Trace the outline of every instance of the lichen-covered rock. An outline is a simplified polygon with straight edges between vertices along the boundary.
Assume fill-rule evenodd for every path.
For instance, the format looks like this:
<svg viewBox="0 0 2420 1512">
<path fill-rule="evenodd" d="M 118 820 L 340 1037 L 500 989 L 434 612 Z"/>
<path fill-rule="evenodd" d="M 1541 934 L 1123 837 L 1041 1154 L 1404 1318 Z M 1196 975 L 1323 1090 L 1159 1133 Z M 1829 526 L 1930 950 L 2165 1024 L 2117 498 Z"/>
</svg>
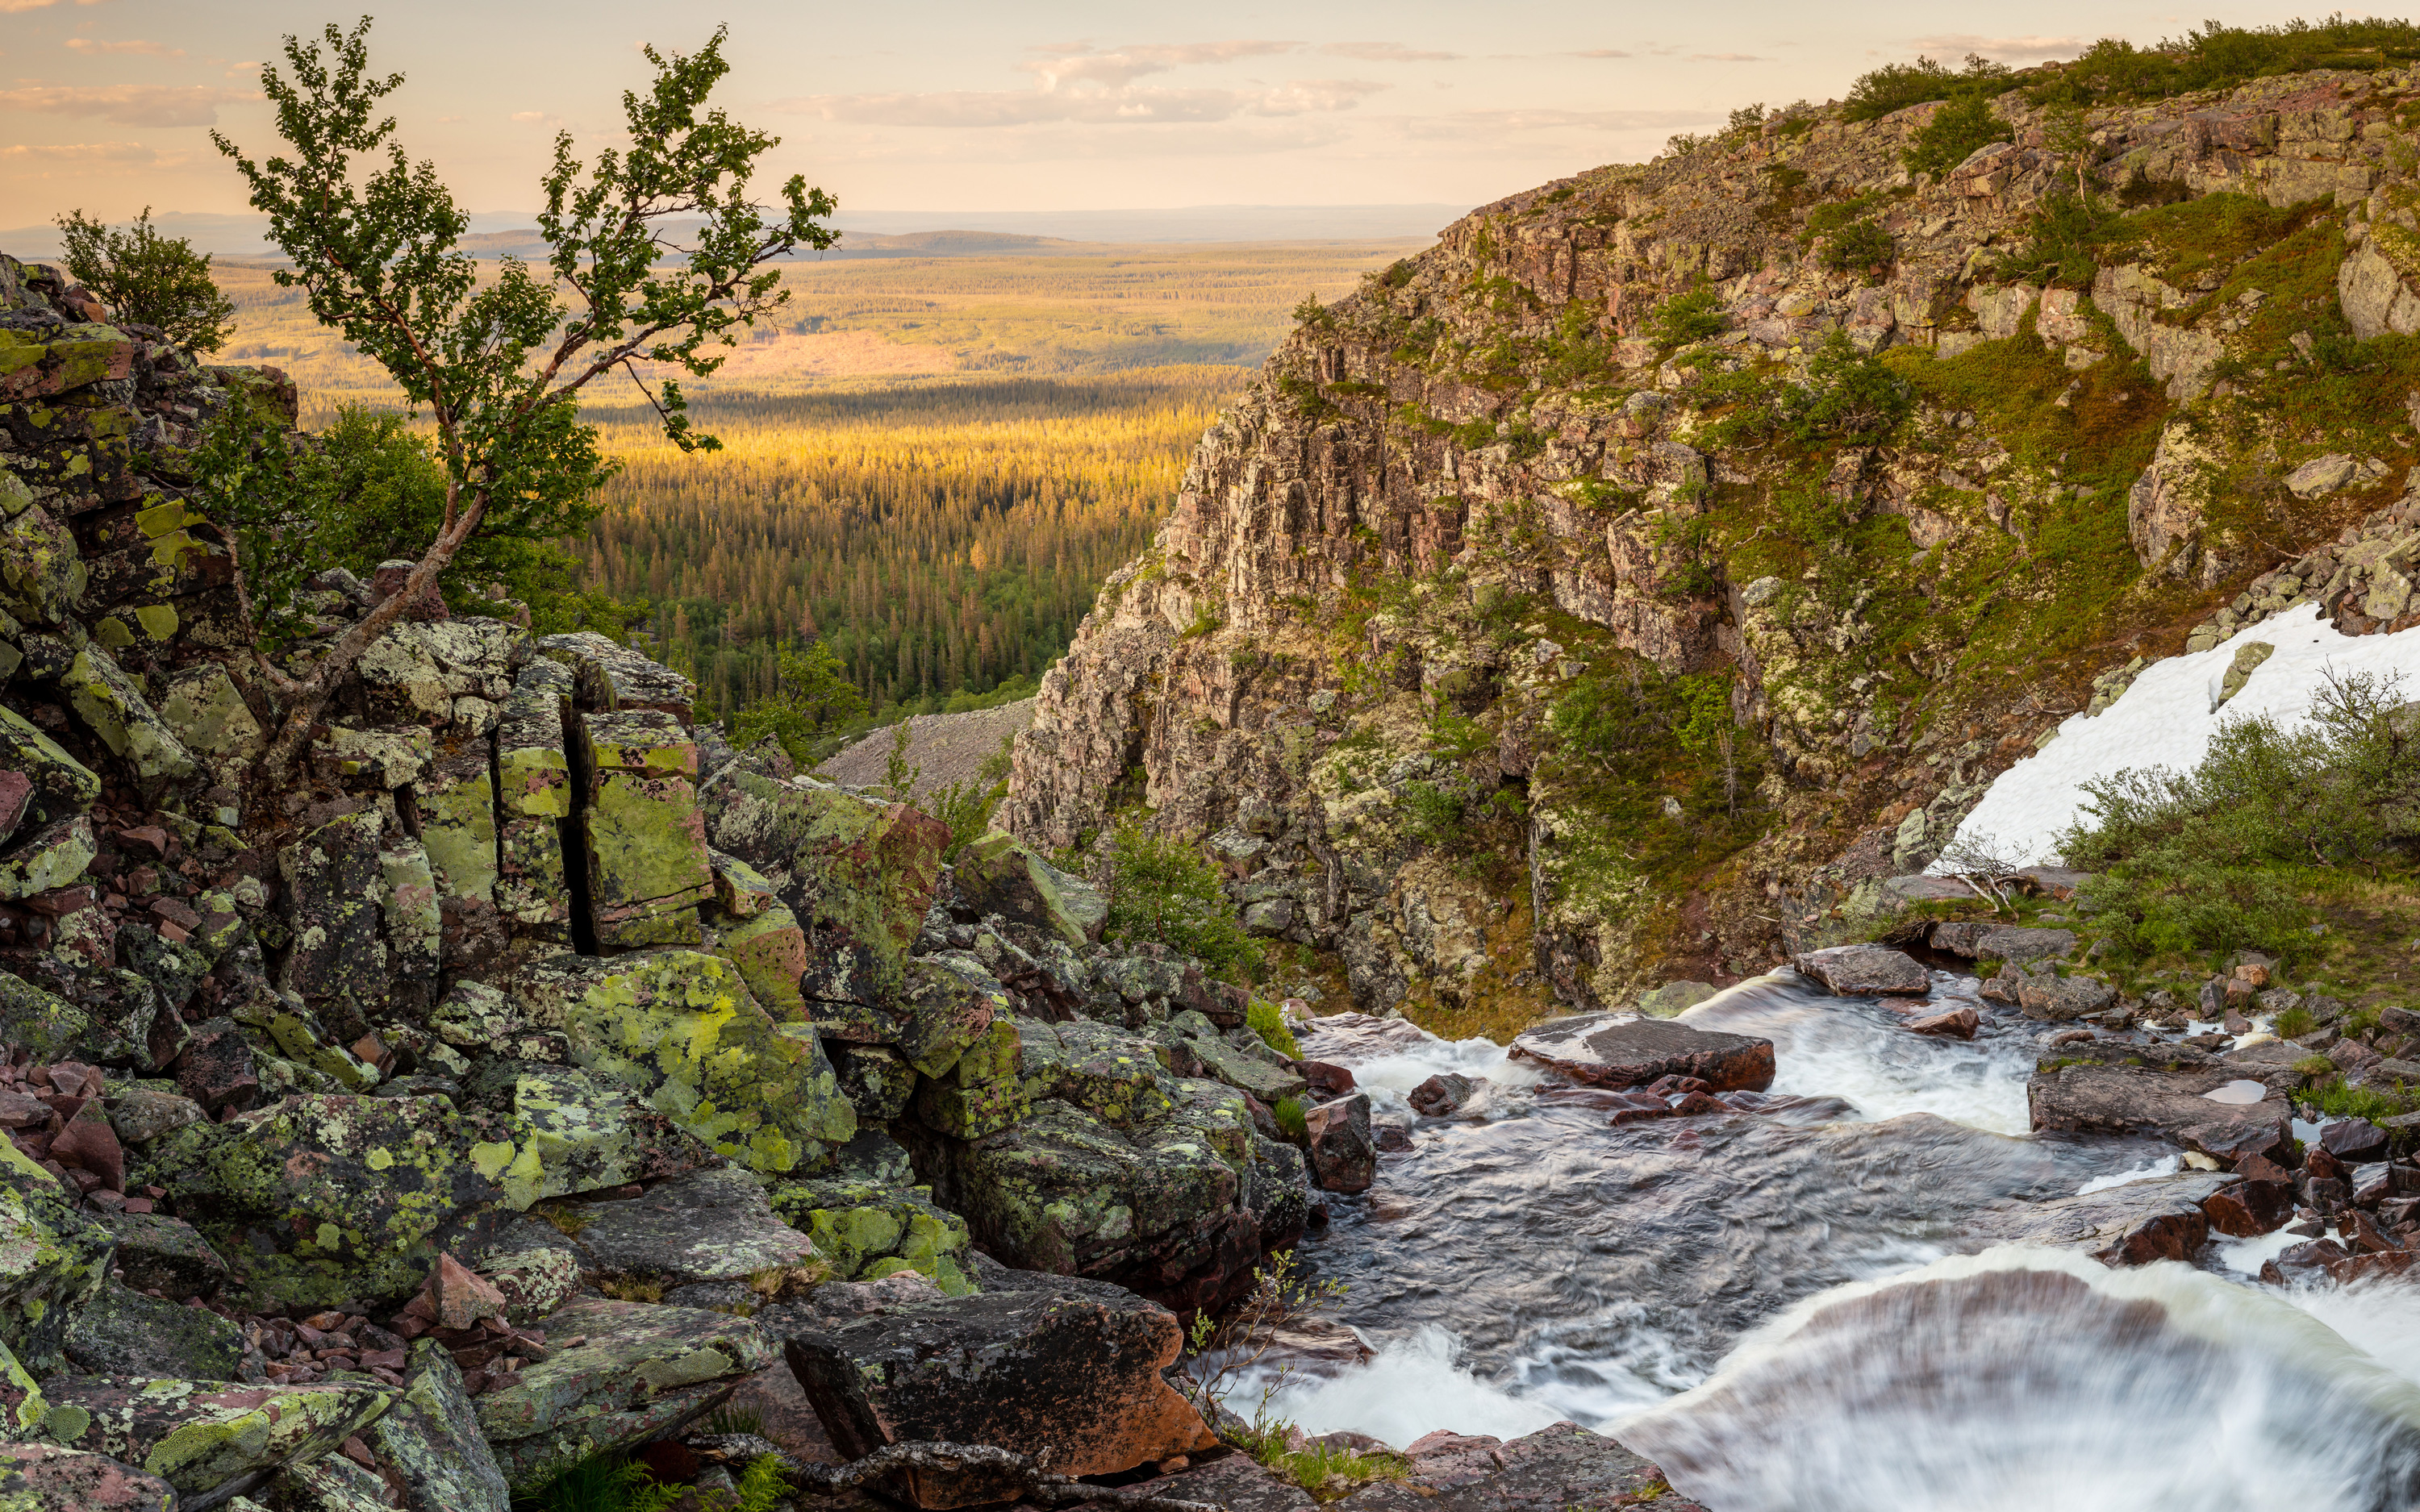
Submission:
<svg viewBox="0 0 2420 1512">
<path fill-rule="evenodd" d="M 178 1493 L 165 1480 L 104 1455 L 86 1453 L 40 1443 L 0 1443 L 0 1512 L 174 1512 Z"/>
<path fill-rule="evenodd" d="M 598 1274 L 661 1281 L 668 1285 L 744 1279 L 768 1272 L 793 1270 L 807 1263 L 815 1252 L 805 1237 L 774 1214 L 762 1181 L 744 1169 L 729 1166 L 690 1173 L 655 1184 L 638 1197 L 592 1203 L 582 1212 L 585 1221 L 573 1240 L 584 1269 Z"/>
<path fill-rule="evenodd" d="M 768 1012 L 783 1022 L 804 1022 L 814 1016 L 801 995 L 799 983 L 807 969 L 807 946 L 804 929 L 787 906 L 776 899 L 764 903 L 743 918 L 716 929 L 712 951 L 733 962 L 752 992 Z"/>
<path fill-rule="evenodd" d="M 856 1118 L 815 1036 L 802 1026 L 776 1025 L 753 1000 L 731 963 L 692 951 L 662 950 L 601 962 L 579 958 L 552 980 L 575 1062 L 592 1073 L 624 1085 L 715 1150 L 764 1172 L 813 1167 L 856 1134 Z"/>
<path fill-rule="evenodd" d="M 954 859 L 954 877 L 961 899 L 978 915 L 994 915 L 1054 933 L 1078 948 L 1097 938 L 1109 914 L 1107 897 L 1088 883 L 1049 864 L 1038 853 L 1008 834 L 994 830 L 967 844 Z"/>
<path fill-rule="evenodd" d="M 875 803 L 822 783 L 783 782 L 737 768 L 719 780 L 712 837 L 716 847 L 762 871 L 788 872 L 780 894 L 806 933 L 806 968 L 799 990 L 807 999 L 873 1006 L 887 1002 L 901 993 L 907 954 L 928 909 L 949 835 L 947 826 L 904 805 Z"/>
<path fill-rule="evenodd" d="M 281 1467 L 262 1492 L 276 1505 L 291 1512 L 382 1512 L 391 1506 L 389 1487 L 383 1476 L 340 1454 L 329 1455 L 306 1463 L 290 1463 Z"/>
<path fill-rule="evenodd" d="M 0 1139 L 0 1342 L 28 1369 L 39 1374 L 57 1367 L 71 1314 L 101 1287 L 114 1238 L 108 1229 L 77 1212 L 77 1193 L 26 1158 L 9 1140 Z"/>
<path fill-rule="evenodd" d="M 396 976 L 409 980 L 434 980 L 440 969 L 440 938 L 442 922 L 436 881 L 429 856 L 418 841 L 404 835 L 380 851 L 381 909 L 391 967 Z"/>
<path fill-rule="evenodd" d="M 479 1273 L 506 1300 L 505 1319 L 515 1326 L 525 1326 L 566 1304 L 577 1292 L 582 1282 L 579 1262 L 573 1251 L 566 1247 L 535 1247 L 490 1257 L 479 1266 Z"/>
<path fill-rule="evenodd" d="M 390 1390 L 371 1381 L 276 1385 L 251 1385 L 164 1379 L 61 1377 L 47 1388 L 53 1406 L 46 1425 L 52 1437 L 68 1447 L 106 1454 L 157 1475 L 186 1498 L 201 1496 L 243 1475 L 326 1455 L 379 1416 L 394 1398 Z"/>
<path fill-rule="evenodd" d="M 41 1062 L 68 1058 L 91 1037 L 91 1016 L 75 1005 L 8 973 L 0 972 L 0 1042 L 23 1048 Z"/>
<path fill-rule="evenodd" d="M 78 652 L 59 685 L 71 709 L 143 783 L 154 787 L 194 776 L 196 764 L 175 733 L 152 708 L 140 687 L 104 649 L 94 644 Z"/>
<path fill-rule="evenodd" d="M 1037 1278 L 1030 1288 L 903 1304 L 873 1315 L 786 1331 L 784 1353 L 843 1456 L 854 1458 L 892 1443 L 926 1441 L 1051 1446 L 1051 1463 L 1068 1475 L 1114 1474 L 1177 1455 L 1201 1452 L 1218 1442 L 1197 1412 L 1161 1376 L 1183 1349 L 1183 1329 L 1167 1310 L 1106 1286 Z M 892 1480 L 892 1490 L 919 1507 L 954 1507 L 1003 1500 L 1011 1489 L 991 1473 L 918 1472 Z"/>
<path fill-rule="evenodd" d="M 59 624 L 70 617 L 86 588 L 87 569 L 71 532 L 38 504 L 17 510 L 0 521 L 0 608 L 17 618 L 37 625 Z"/>
<path fill-rule="evenodd" d="M 146 1149 L 140 1168 L 148 1180 L 178 1192 L 179 1209 L 230 1262 L 247 1297 L 264 1304 L 321 1306 L 405 1296 L 418 1288 L 441 1250 L 499 1211 L 500 1189 L 469 1158 L 474 1132 L 459 1113 L 442 1098 L 297 1095 L 229 1121 L 183 1129 Z"/>
<path fill-rule="evenodd" d="M 718 1406 L 746 1375 L 769 1364 L 774 1352 L 752 1322 L 719 1312 L 592 1298 L 574 1301 L 539 1323 L 547 1337 L 583 1342 L 549 1350 L 547 1359 L 530 1364 L 475 1401 L 477 1424 L 509 1482 L 522 1488 L 563 1462 L 629 1446 L 665 1433 Z"/>
<path fill-rule="evenodd" d="M 1264 1250 L 1264 1234 L 1252 1199 L 1258 1152 L 1243 1095 L 1216 1083 L 1170 1079 L 1167 1111 L 1152 1119 L 1130 1117 L 1125 1128 L 1057 1098 L 1038 1100 L 1027 1120 L 969 1144 L 935 1135 L 916 1147 L 919 1173 L 931 1178 L 938 1201 L 966 1217 L 978 1242 L 991 1255 L 1020 1268 L 1109 1280 L 1180 1308 L 1220 1306 L 1247 1287 Z M 1299 1165 L 1274 1180 L 1302 1181 Z"/>
<path fill-rule="evenodd" d="M 100 779 L 17 711 L 0 705 L 0 767 L 23 773 L 31 779 L 38 796 L 26 818 L 37 824 L 87 810 L 100 795 Z"/>
<path fill-rule="evenodd" d="M 424 846 L 442 904 L 470 905 L 492 912 L 499 875 L 498 818 L 489 738 L 457 734 L 441 741 L 427 778 L 414 792 Z"/>
<path fill-rule="evenodd" d="M 349 996 L 365 1003 L 383 1000 L 387 979 L 387 954 L 379 937 L 381 882 L 380 813 L 372 809 L 325 823 L 278 852 L 285 887 L 283 901 L 292 931 L 292 946 L 283 968 L 282 985 L 309 1000 Z"/>
<path fill-rule="evenodd" d="M 337 779 L 355 779 L 347 786 L 388 791 L 422 782 L 435 753 L 430 730 L 420 726 L 354 728 L 333 726 L 312 750 L 313 762 L 327 775 Z"/>
<path fill-rule="evenodd" d="M 845 1094 L 857 1110 L 861 1127 L 885 1125 L 905 1112 L 921 1078 L 896 1052 L 886 1046 L 855 1044 L 834 1041 L 829 1047 Z"/>
<path fill-rule="evenodd" d="M 712 1159 L 706 1149 L 670 1118 L 644 1103 L 631 1088 L 570 1069 L 524 1064 L 509 1068 L 509 1090 L 495 1099 L 510 1116 L 504 1138 L 474 1142 L 468 1154 L 473 1167 L 499 1184 L 503 1205 L 523 1211 L 538 1200 L 675 1175 Z"/>
<path fill-rule="evenodd" d="M 158 709 L 162 717 L 188 750 L 225 774 L 257 756 L 266 744 L 265 733 L 224 668 L 216 663 L 205 663 L 173 676 Z"/>
<path fill-rule="evenodd" d="M 364 1436 L 366 1443 L 382 1461 L 399 1473 L 407 1512 L 509 1512 L 510 1493 L 502 1469 L 476 1426 L 476 1408 L 453 1360 L 437 1341 L 424 1338 L 413 1344 L 401 1393 Z"/>
<path fill-rule="evenodd" d="M 917 1184 L 907 1150 L 877 1131 L 868 1131 L 843 1150 L 838 1170 L 824 1178 L 776 1181 L 769 1194 L 773 1211 L 813 1241 L 816 1257 L 839 1281 L 872 1280 L 908 1270 L 925 1276 L 952 1296 L 975 1289 L 970 1272 L 970 1234 L 964 1219 L 933 1204 L 930 1187 Z"/>
<path fill-rule="evenodd" d="M 126 1285 L 113 1280 L 76 1310 L 64 1346 L 68 1357 L 80 1370 L 101 1375 L 178 1378 L 199 1381 L 236 1381 L 244 1352 L 244 1335 L 240 1326 L 210 1311 L 147 1296 Z"/>
<path fill-rule="evenodd" d="M 129 1146 L 144 1144 L 187 1125 L 201 1121 L 204 1116 L 198 1104 L 159 1084 L 138 1084 L 112 1088 L 108 1100 L 109 1118 L 121 1141 Z"/>
<path fill-rule="evenodd" d="M 0 901 L 15 902 L 70 885 L 81 878 L 99 852 L 88 820 L 80 814 L 43 826 L 0 856 Z"/>
<path fill-rule="evenodd" d="M 562 941 L 568 939 L 570 892 L 560 827 L 572 812 L 570 764 L 565 742 L 563 712 L 572 692 L 572 673 L 551 661 L 535 661 L 520 669 L 495 729 L 497 801 L 500 825 L 496 905 L 512 933 Z"/>
<path fill-rule="evenodd" d="M 596 712 L 653 711 L 672 716 L 686 727 L 691 719 L 695 689 L 690 679 L 590 630 L 542 637 L 534 643 L 538 654 L 573 673 L 580 708 Z"/>
<path fill-rule="evenodd" d="M 117 1241 L 111 1259 L 128 1286 L 139 1291 L 157 1290 L 169 1301 L 180 1303 L 192 1297 L 212 1297 L 225 1286 L 230 1273 L 225 1260 L 192 1224 L 163 1214 L 107 1213 L 102 1220 Z"/>
<path fill-rule="evenodd" d="M 1054 1024 L 1028 1018 L 1015 1020 L 1020 1035 L 1019 1067 L 1027 1096 L 1036 1102 L 1050 1098 L 1072 1104 L 1108 1124 L 1123 1127 L 1164 1117 L 1175 1104 L 1172 1082 L 1159 1058 L 1166 1052 L 1147 1039 L 1088 1019 Z"/>
<path fill-rule="evenodd" d="M 695 942 L 700 938 L 696 907 L 712 894 L 712 874 L 706 854 L 705 822 L 696 798 L 697 751 L 683 722 L 664 712 L 638 710 L 584 716 L 579 725 L 588 792 L 580 815 L 586 838 L 589 894 L 597 940 L 607 949 Z"/>
</svg>

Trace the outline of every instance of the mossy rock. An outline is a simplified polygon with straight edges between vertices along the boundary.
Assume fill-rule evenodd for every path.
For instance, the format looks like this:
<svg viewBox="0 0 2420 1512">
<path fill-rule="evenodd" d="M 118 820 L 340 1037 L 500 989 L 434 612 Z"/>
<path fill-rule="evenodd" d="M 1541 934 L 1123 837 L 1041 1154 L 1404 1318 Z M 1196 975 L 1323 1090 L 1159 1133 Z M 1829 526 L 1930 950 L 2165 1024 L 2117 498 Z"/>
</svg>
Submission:
<svg viewBox="0 0 2420 1512">
<path fill-rule="evenodd" d="M 63 1377 L 50 1385 L 49 1435 L 65 1447 L 106 1454 L 161 1477 L 186 1498 L 199 1497 L 240 1477 L 291 1462 L 307 1462 L 327 1455 L 382 1413 L 394 1399 L 393 1391 L 369 1381 L 291 1385 L 257 1385 L 126 1377 Z"/>
<path fill-rule="evenodd" d="M 0 1343 L 27 1369 L 40 1375 L 57 1367 L 71 1315 L 102 1286 L 114 1237 L 108 1229 L 80 1214 L 75 1193 L 24 1156 L 10 1141 L 0 1140 Z"/>
</svg>

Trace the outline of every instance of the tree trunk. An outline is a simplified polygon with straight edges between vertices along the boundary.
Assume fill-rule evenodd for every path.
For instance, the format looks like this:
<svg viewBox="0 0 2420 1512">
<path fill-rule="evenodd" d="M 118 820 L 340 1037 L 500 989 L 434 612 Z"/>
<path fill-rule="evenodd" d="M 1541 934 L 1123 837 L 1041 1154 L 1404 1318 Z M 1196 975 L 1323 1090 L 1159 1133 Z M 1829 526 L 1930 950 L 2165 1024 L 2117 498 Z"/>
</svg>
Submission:
<svg viewBox="0 0 2420 1512">
<path fill-rule="evenodd" d="M 272 786 L 282 787 L 288 780 L 296 758 L 333 693 L 368 648 L 413 603 L 433 591 L 439 575 L 449 565 L 484 514 L 484 497 L 467 507 L 452 530 L 442 532 L 413 567 L 403 587 L 355 623 L 319 660 L 311 674 L 288 694 L 281 731 L 261 760 L 261 771 Z"/>
</svg>

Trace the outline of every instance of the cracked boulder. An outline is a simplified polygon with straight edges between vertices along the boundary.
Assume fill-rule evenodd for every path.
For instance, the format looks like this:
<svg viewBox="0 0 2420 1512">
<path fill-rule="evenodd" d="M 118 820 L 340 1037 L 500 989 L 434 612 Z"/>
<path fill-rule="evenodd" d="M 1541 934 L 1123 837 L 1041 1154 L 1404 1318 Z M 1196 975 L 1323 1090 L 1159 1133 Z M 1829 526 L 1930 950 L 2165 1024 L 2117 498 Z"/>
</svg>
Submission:
<svg viewBox="0 0 2420 1512">
<path fill-rule="evenodd" d="M 107 1228 L 78 1212 L 78 1193 L 28 1159 L 9 1140 L 0 1139 L 0 1345 L 38 1375 L 58 1367 L 71 1314 L 97 1291 L 104 1279 L 114 1237 Z"/>
<path fill-rule="evenodd" d="M 784 1330 L 783 1352 L 841 1455 L 852 1459 L 892 1443 L 927 1441 L 1050 1447 L 1051 1468 L 1070 1476 L 1116 1474 L 1218 1443 L 1200 1415 L 1162 1377 L 1183 1350 L 1183 1331 L 1172 1314 L 1116 1288 L 1057 1277 L 1031 1277 L 1015 1288 L 953 1299 L 908 1302 L 874 1315 Z M 994 1473 L 904 1472 L 885 1484 L 894 1495 L 920 1508 L 950 1508 L 1007 1500 L 1015 1489 Z M 781 1329 L 781 1309 L 773 1309 L 766 1323 Z"/>
<path fill-rule="evenodd" d="M 45 1386 L 52 1407 L 45 1427 L 61 1445 L 113 1457 L 160 1477 L 185 1498 L 198 1498 L 242 1477 L 326 1456 L 378 1417 L 393 1400 L 391 1390 L 369 1381 L 265 1386 L 177 1380 L 62 1376 Z"/>
<path fill-rule="evenodd" d="M 1077 876 L 1054 867 L 1030 847 L 1006 833 L 992 831 L 967 844 L 954 859 L 954 878 L 961 900 L 979 916 L 995 915 L 1050 933 L 1078 949 L 1097 938 L 1109 914 L 1107 899 L 1099 890 Z"/>
<path fill-rule="evenodd" d="M 815 1252 L 808 1238 L 774 1213 L 762 1182 L 744 1168 L 726 1166 L 689 1173 L 655 1184 L 637 1197 L 591 1203 L 580 1211 L 585 1221 L 572 1241 L 585 1273 L 679 1285 L 743 1280 L 769 1272 L 785 1272 L 809 1263 Z"/>
<path fill-rule="evenodd" d="M 857 1133 L 856 1112 L 844 1095 L 819 1040 L 804 1026 L 777 1025 L 757 1005 L 730 962 L 692 951 L 662 950 L 602 961 L 566 957 L 537 990 L 553 995 L 552 1016 L 565 1026 L 575 1063 L 592 1074 L 625 1087 L 716 1151 L 762 1172 L 783 1172 L 818 1165 Z"/>
<path fill-rule="evenodd" d="M 523 1211 L 539 1200 L 675 1175 L 710 1162 L 713 1157 L 697 1139 L 628 1088 L 562 1066 L 491 1063 L 473 1076 L 466 1090 L 506 1116 L 505 1137 L 478 1141 L 468 1151 L 475 1169 L 500 1185 L 504 1206 Z"/>
<path fill-rule="evenodd" d="M 713 881 L 696 794 L 697 748 L 685 725 L 668 713 L 641 710 L 582 717 L 580 722 L 581 753 L 587 784 L 586 800 L 579 816 L 586 841 L 589 895 L 597 939 L 601 949 L 627 949 L 652 945 L 696 944 L 701 937 L 696 905 L 711 897 Z"/>
<path fill-rule="evenodd" d="M 509 1488 L 489 1444 L 476 1428 L 476 1405 L 465 1389 L 462 1374 L 438 1340 L 423 1339 L 413 1343 L 400 1393 L 363 1437 L 381 1463 L 398 1472 L 406 1512 L 510 1512 Z"/>
<path fill-rule="evenodd" d="M 550 1342 L 546 1359 L 529 1364 L 475 1401 L 477 1426 L 510 1483 L 526 1488 L 564 1462 L 629 1447 L 668 1433 L 721 1404 L 746 1376 L 772 1362 L 774 1352 L 752 1321 L 699 1309 L 583 1298 L 564 1306 L 538 1323 Z"/>
<path fill-rule="evenodd" d="M 242 1293 L 259 1305 L 321 1307 L 405 1296 L 419 1288 L 442 1248 L 492 1220 L 501 1192 L 469 1158 L 474 1129 L 444 1098 L 296 1095 L 226 1123 L 188 1126 L 146 1148 L 138 1167 L 143 1179 L 178 1192 L 179 1208 L 229 1263 Z"/>
</svg>

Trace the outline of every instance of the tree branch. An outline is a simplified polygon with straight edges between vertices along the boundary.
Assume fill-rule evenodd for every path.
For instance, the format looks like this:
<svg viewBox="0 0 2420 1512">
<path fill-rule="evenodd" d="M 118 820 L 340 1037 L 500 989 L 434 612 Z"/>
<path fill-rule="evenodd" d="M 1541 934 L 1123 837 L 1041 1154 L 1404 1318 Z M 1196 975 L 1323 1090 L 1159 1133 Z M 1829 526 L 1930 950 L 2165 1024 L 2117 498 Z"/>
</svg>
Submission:
<svg viewBox="0 0 2420 1512">
<path fill-rule="evenodd" d="M 829 1466 L 801 1462 L 755 1434 L 695 1435 L 685 1442 L 709 1458 L 727 1463 L 741 1463 L 767 1454 L 774 1456 L 792 1487 L 801 1492 L 830 1496 L 906 1469 L 934 1472 L 991 1471 L 1014 1478 L 1023 1498 L 1044 1506 L 1088 1503 L 1120 1508 L 1126 1512 L 1225 1512 L 1223 1505 L 1156 1495 L 1141 1489 L 1092 1485 L 1043 1469 L 1049 1451 L 1030 1457 L 993 1446 L 935 1442 L 917 1442 L 887 1445 L 843 1465 Z"/>
</svg>

